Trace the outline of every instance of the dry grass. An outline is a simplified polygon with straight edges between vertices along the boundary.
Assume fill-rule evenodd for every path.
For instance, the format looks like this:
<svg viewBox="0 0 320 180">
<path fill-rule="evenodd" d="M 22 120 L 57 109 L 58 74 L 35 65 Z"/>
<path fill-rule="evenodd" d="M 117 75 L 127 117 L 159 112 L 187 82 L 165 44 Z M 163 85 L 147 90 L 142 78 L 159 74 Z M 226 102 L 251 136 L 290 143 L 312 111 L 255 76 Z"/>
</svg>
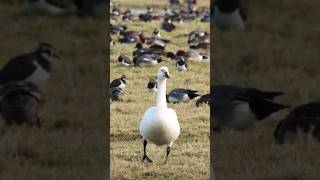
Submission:
<svg viewBox="0 0 320 180">
<path fill-rule="evenodd" d="M 154 77 L 158 68 L 163 65 L 168 66 L 170 73 L 173 77 L 167 81 L 167 91 L 177 87 L 194 89 L 199 90 L 199 94 L 205 94 L 209 92 L 210 78 L 209 79 L 210 70 L 208 62 L 189 62 L 190 70 L 187 72 L 177 72 L 175 69 L 175 63 L 169 60 L 155 67 L 123 67 L 116 64 L 117 58 L 120 53 L 131 56 L 135 44 L 119 44 L 118 42 L 112 51 L 110 59 L 111 79 L 119 78 L 122 74 L 126 74 L 128 78 L 128 83 L 125 91 L 124 102 L 113 102 L 110 109 L 111 117 L 110 151 L 111 155 L 111 179 L 208 179 L 209 175 L 209 107 L 197 108 L 195 105 L 195 100 L 186 104 L 168 105 L 176 111 L 181 128 L 181 132 L 180 136 L 173 146 L 171 155 L 167 165 L 163 166 L 161 164 L 165 157 L 165 147 L 157 147 L 152 144 L 148 145 L 148 150 L 150 157 L 154 162 L 152 165 L 146 165 L 141 162 L 143 151 L 142 141 L 139 131 L 139 124 L 143 114 L 148 107 L 155 105 L 156 94 L 147 92 L 146 86 L 150 76 Z M 175 51 L 179 49 L 188 49 L 187 42 L 187 34 L 194 29 L 201 29 L 209 31 L 209 24 L 196 22 L 187 23 L 179 27 L 173 33 L 168 33 L 161 31 L 163 37 L 172 40 L 172 44 L 168 45 L 168 50 Z M 137 22 L 128 25 L 130 30 L 139 30 L 144 32 L 150 34 L 155 27 L 159 27 L 160 21 L 154 21 L 150 23 Z M 112 39 L 118 39 L 114 35 Z"/>
<path fill-rule="evenodd" d="M 55 46 L 62 58 L 54 62 L 52 76 L 41 88 L 46 98 L 46 102 L 41 115 L 43 125 L 42 129 L 22 127 L 2 128 L 0 138 L 0 179 L 24 179 L 41 180 L 45 179 L 52 180 L 60 179 L 67 180 L 75 180 L 102 179 L 105 171 L 106 155 L 106 114 L 105 109 L 106 105 L 104 88 L 105 83 L 104 79 L 105 75 L 104 69 L 105 53 L 105 25 L 103 20 L 96 20 L 89 18 L 82 19 L 73 15 L 56 17 L 40 16 L 34 14 L 26 13 L 18 2 L 12 4 L 7 0 L 8 4 L 0 3 L 1 18 L 0 49 L 1 67 L 11 58 L 17 55 L 34 49 L 40 41 L 48 42 Z"/>
<path fill-rule="evenodd" d="M 286 0 L 279 1 L 274 0 L 270 1 L 248 1 L 248 7 L 250 12 L 248 29 L 242 32 L 221 32 L 217 30 L 214 33 L 214 55 L 213 84 L 230 84 L 253 87 L 266 90 L 277 90 L 282 91 L 286 94 L 276 101 L 294 106 L 311 101 L 319 100 L 319 83 L 320 74 L 318 70 L 320 65 L 319 60 L 319 27 L 318 18 L 320 14 L 318 10 L 319 2 L 315 0 L 304 2 L 296 0 L 292 1 Z M 214 157 L 214 163 L 218 180 L 249 179 L 275 180 L 279 179 L 314 180 L 319 179 L 319 143 L 309 142 L 308 146 L 302 143 L 280 147 L 275 145 L 273 137 L 273 132 L 280 119 L 287 115 L 288 109 L 271 116 L 264 121 L 257 124 L 257 128 L 241 132 L 227 132 L 214 135 L 213 153 Z"/>
</svg>

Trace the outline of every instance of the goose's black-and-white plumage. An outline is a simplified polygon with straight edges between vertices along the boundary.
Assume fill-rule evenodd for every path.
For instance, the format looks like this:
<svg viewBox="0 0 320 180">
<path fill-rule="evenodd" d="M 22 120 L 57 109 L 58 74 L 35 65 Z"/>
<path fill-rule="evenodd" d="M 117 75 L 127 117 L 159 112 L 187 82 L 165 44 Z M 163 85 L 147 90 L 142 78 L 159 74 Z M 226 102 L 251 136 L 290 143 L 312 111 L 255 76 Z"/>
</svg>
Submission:
<svg viewBox="0 0 320 180">
<path fill-rule="evenodd" d="M 114 88 L 119 88 L 123 90 L 124 90 L 125 87 L 127 82 L 127 78 L 126 75 L 123 75 L 119 78 L 115 79 L 110 83 L 110 87 L 111 89 Z"/>
<path fill-rule="evenodd" d="M 70 4 L 69 4 L 62 0 L 25 0 L 26 7 L 31 10 L 37 12 L 51 15 L 55 15 L 63 13 L 64 11 Z"/>
<path fill-rule="evenodd" d="M 143 55 L 142 55 L 138 57 L 134 57 L 133 61 L 136 66 L 154 66 L 160 63 L 161 61 L 162 63 L 162 59 L 161 56 L 154 54 L 145 54 Z"/>
<path fill-rule="evenodd" d="M 243 5 L 241 0 L 217 0 L 215 1 L 214 12 L 214 22 L 216 26 L 220 29 L 225 30 L 232 29 L 241 30 L 245 28 L 245 22 L 247 19 L 246 10 Z"/>
<path fill-rule="evenodd" d="M 176 69 L 179 71 L 187 71 L 188 66 L 186 61 L 185 61 L 183 57 L 178 57 L 178 60 L 176 62 Z"/>
<path fill-rule="evenodd" d="M 118 64 L 128 67 L 126 66 L 129 66 L 133 65 L 133 63 L 129 57 L 124 55 L 120 55 L 118 58 Z"/>
<path fill-rule="evenodd" d="M 150 78 L 150 80 L 148 82 L 147 86 L 147 90 L 150 92 L 157 92 L 158 88 L 157 87 L 157 83 L 154 79 Z"/>
<path fill-rule="evenodd" d="M 0 85 L 13 81 L 29 81 L 37 85 L 45 81 L 50 77 L 51 67 L 51 63 L 54 57 L 57 57 L 52 46 L 46 43 L 40 43 L 39 47 L 33 52 L 17 56 L 9 61 L 0 71 Z"/>
<path fill-rule="evenodd" d="M 176 88 L 171 91 L 170 92 L 167 96 L 167 102 L 170 103 L 186 103 L 198 96 L 200 95 L 196 94 L 198 91 L 187 89 L 180 88 Z"/>
<path fill-rule="evenodd" d="M 210 94 L 204 94 L 206 95 L 202 95 L 196 102 L 196 106 L 199 107 L 204 106 L 202 105 L 206 104 L 210 105 L 211 101 L 211 97 Z"/>
<path fill-rule="evenodd" d="M 151 163 L 152 161 L 148 156 L 146 151 L 147 143 L 152 142 L 158 146 L 167 145 L 166 158 L 163 164 L 166 164 L 173 144 L 179 136 L 180 132 L 180 128 L 176 113 L 173 109 L 167 107 L 166 96 L 166 82 L 168 78 L 170 78 L 169 72 L 168 68 L 163 66 L 158 69 L 157 74 L 158 89 L 157 93 L 156 106 L 148 108 L 144 114 L 140 124 L 140 133 L 143 138 L 143 149 L 144 151 L 142 161 L 146 163 Z"/>
<path fill-rule="evenodd" d="M 276 141 L 278 144 L 293 143 L 296 141 L 298 132 L 300 130 L 304 135 L 305 136 L 310 133 L 311 133 L 314 138 L 320 142 L 320 102 L 309 102 L 311 103 L 304 104 L 296 107 L 281 121 L 279 123 L 276 128 L 274 132 L 274 136 Z"/>
<path fill-rule="evenodd" d="M 278 96 L 284 94 L 281 92 L 274 92 L 262 91 L 257 89 L 249 88 L 245 88 L 236 86 L 226 85 L 214 85 L 212 91 L 211 95 L 213 100 L 212 110 L 213 116 L 213 129 L 227 128 L 228 129 L 243 129 L 248 128 L 253 126 L 255 122 L 263 119 L 275 112 L 288 107 L 284 105 L 273 102 L 273 99 Z"/>
<path fill-rule="evenodd" d="M 121 101 L 121 102 L 123 101 L 124 91 L 122 88 L 118 87 L 112 87 L 114 88 L 110 88 L 110 97 L 111 101 Z"/>
<path fill-rule="evenodd" d="M 18 125 L 26 124 L 29 125 L 37 125 L 40 129 L 40 120 L 39 116 L 40 110 L 43 104 L 42 96 L 37 86 L 30 82 L 23 82 L 13 81 L 3 85 L 0 89 L 0 103 L 1 115 L 4 120 L 8 126 L 15 124 Z"/>
</svg>

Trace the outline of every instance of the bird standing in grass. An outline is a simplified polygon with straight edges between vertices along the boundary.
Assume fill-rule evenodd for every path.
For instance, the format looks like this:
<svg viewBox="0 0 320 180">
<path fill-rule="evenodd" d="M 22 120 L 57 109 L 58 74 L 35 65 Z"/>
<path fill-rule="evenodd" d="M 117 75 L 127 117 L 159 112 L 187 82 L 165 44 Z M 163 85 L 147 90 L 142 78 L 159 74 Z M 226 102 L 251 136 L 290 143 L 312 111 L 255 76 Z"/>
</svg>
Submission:
<svg viewBox="0 0 320 180">
<path fill-rule="evenodd" d="M 177 89 L 173 89 L 167 96 L 167 102 L 170 103 L 186 103 L 198 96 L 200 95 L 196 94 L 198 91 L 188 89 L 178 88 Z"/>
<path fill-rule="evenodd" d="M 114 88 L 119 88 L 123 90 L 124 90 L 124 89 L 126 86 L 127 80 L 127 76 L 125 75 L 123 75 L 119 78 L 115 79 L 110 83 L 110 87 L 111 89 Z"/>
<path fill-rule="evenodd" d="M 151 77 L 147 85 L 147 90 L 150 92 L 156 92 L 158 90 L 157 86 L 157 82 L 153 79 Z"/>
<path fill-rule="evenodd" d="M 140 133 L 143 138 L 143 149 L 144 151 L 142 161 L 146 163 L 151 163 L 152 161 L 148 156 L 146 151 L 147 143 L 151 142 L 159 146 L 166 145 L 167 147 L 167 151 L 166 158 L 163 164 L 166 164 L 173 144 L 178 137 L 180 133 L 180 128 L 176 113 L 173 109 L 167 107 L 166 96 L 166 82 L 169 77 L 170 79 L 169 71 L 167 67 L 162 66 L 158 69 L 157 73 L 158 89 L 157 93 L 156 106 L 148 108 L 144 114 L 140 124 Z"/>
<path fill-rule="evenodd" d="M 178 57 L 178 59 L 176 63 L 176 69 L 179 71 L 187 71 L 188 66 L 186 62 L 183 57 L 179 56 L 181 57 Z"/>
</svg>

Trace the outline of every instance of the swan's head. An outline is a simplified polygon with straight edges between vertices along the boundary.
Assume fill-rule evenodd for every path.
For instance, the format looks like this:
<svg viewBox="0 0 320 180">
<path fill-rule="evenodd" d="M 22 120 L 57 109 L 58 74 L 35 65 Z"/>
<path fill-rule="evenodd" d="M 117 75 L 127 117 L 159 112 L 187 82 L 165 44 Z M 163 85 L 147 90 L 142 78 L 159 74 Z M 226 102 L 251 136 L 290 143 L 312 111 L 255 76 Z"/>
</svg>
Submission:
<svg viewBox="0 0 320 180">
<path fill-rule="evenodd" d="M 157 74 L 157 78 L 160 80 L 166 79 L 171 77 L 170 76 L 168 68 L 164 66 L 163 66 L 159 68 Z"/>
</svg>

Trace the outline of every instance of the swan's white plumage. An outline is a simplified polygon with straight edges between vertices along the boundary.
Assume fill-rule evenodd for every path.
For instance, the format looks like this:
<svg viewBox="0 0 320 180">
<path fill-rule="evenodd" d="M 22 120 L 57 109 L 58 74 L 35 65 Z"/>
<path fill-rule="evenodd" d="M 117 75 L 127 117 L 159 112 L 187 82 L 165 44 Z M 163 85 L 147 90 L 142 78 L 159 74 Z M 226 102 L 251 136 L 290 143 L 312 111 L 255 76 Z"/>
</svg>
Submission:
<svg viewBox="0 0 320 180">
<path fill-rule="evenodd" d="M 159 146 L 163 145 L 167 145 L 171 147 L 173 143 L 178 137 L 180 133 L 180 128 L 176 113 L 173 109 L 167 108 L 166 95 L 166 72 L 168 76 L 168 67 L 160 67 L 157 74 L 158 78 L 158 84 L 157 99 L 156 106 L 148 108 L 144 114 L 142 120 L 140 124 L 140 133 L 143 137 L 145 139 Z"/>
</svg>

